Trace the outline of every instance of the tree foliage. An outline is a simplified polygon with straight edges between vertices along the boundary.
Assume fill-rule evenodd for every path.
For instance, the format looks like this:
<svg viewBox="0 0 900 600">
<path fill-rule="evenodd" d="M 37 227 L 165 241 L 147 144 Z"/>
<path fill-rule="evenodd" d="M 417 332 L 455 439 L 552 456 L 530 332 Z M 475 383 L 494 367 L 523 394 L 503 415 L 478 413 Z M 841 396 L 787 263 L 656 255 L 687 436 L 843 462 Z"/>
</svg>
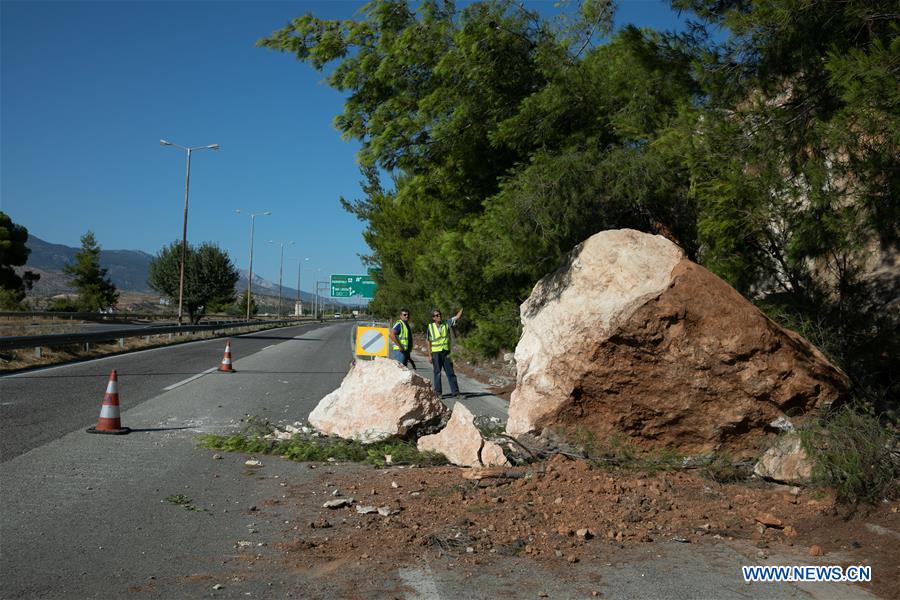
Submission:
<svg viewBox="0 0 900 600">
<path fill-rule="evenodd" d="M 14 223 L 7 213 L 0 211 L 0 307 L 9 310 L 19 309 L 27 291 L 31 289 L 34 283 L 40 279 L 40 275 L 30 271 L 25 271 L 21 277 L 15 272 L 14 267 L 25 265 L 31 250 L 26 245 L 28 237 L 28 231 L 24 226 Z"/>
<path fill-rule="evenodd" d="M 248 313 L 248 300 L 249 302 L 250 306 L 249 315 L 254 316 L 260 311 L 255 298 L 252 294 L 248 294 L 246 289 L 237 294 L 235 301 L 226 310 L 228 315 L 240 317 L 245 317 Z"/>
<path fill-rule="evenodd" d="M 186 249 L 184 277 L 183 308 L 188 314 L 190 322 L 196 324 L 206 313 L 224 311 L 235 302 L 235 285 L 239 278 L 239 274 L 227 253 L 220 249 L 216 244 L 205 242 L 198 246 L 188 245 Z M 151 261 L 149 271 L 148 283 L 150 287 L 177 303 L 179 295 L 179 287 L 181 256 L 181 241 L 176 241 L 162 249 Z"/>
<path fill-rule="evenodd" d="M 556 268 L 575 245 L 600 230 L 627 227 L 666 236 L 781 321 L 814 338 L 866 388 L 894 394 L 898 357 L 896 322 L 869 277 L 879 259 L 889 260 L 900 237 L 900 196 L 897 192 L 900 131 L 900 45 L 895 6 L 886 0 L 811 1 L 807 0 L 672 0 L 673 7 L 694 19 L 684 33 L 660 32 L 627 26 L 612 34 L 612 1 L 586 0 L 550 20 L 511 1 L 487 0 L 456 7 L 452 2 L 427 0 L 416 8 L 404 0 L 373 0 L 352 20 L 328 21 L 307 13 L 258 43 L 290 54 L 326 74 L 326 81 L 348 98 L 335 124 L 344 137 L 361 142 L 362 198 L 341 203 L 367 225 L 364 235 L 379 285 L 372 309 L 390 315 L 404 305 L 423 315 L 432 307 L 467 306 L 467 344 L 486 355 L 514 346 L 518 336 L 518 308 L 538 279 Z"/>
<path fill-rule="evenodd" d="M 723 3 L 710 0 L 684 0 L 675 4 L 692 10 L 712 24 L 724 26 L 731 33 L 725 43 L 705 49 L 697 58 L 703 65 L 701 81 L 707 93 L 698 145 L 687 161 L 693 177 L 698 205 L 698 228 L 703 262 L 786 324 L 801 330 L 846 368 L 862 390 L 881 404 L 897 391 L 896 370 L 900 354 L 900 332 L 887 304 L 895 298 L 881 293 L 871 273 L 895 257 L 900 234 L 900 36 L 895 3 L 876 0 L 817 2 L 794 0 Z"/>
<path fill-rule="evenodd" d="M 104 310 L 115 306 L 118 302 L 119 294 L 115 286 L 107 276 L 107 269 L 100 266 L 100 260 L 101 248 L 91 231 L 87 231 L 80 239 L 82 248 L 74 256 L 74 263 L 65 265 L 63 271 L 72 278 L 71 282 L 78 293 L 75 302 L 79 310 L 95 312 Z"/>
</svg>

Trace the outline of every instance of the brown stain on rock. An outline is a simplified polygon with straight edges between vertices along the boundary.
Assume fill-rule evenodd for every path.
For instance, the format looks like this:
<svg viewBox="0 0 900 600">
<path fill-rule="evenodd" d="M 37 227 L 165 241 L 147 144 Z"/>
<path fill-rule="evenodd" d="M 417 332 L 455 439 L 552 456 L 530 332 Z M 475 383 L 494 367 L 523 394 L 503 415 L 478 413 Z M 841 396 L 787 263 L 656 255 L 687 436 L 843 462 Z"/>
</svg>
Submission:
<svg viewBox="0 0 900 600">
<path fill-rule="evenodd" d="M 602 438 L 621 433 L 639 445 L 673 447 L 685 452 L 702 452 L 724 447 L 739 452 L 749 450 L 767 424 L 784 413 L 796 418 L 833 403 L 849 388 L 849 379 L 805 339 L 771 321 L 733 288 L 701 266 L 684 259 L 673 269 L 671 285 L 663 292 L 640 307 L 611 337 L 583 350 L 590 354 L 593 368 L 577 381 L 567 403 L 543 421 L 546 425 L 585 428 Z"/>
</svg>

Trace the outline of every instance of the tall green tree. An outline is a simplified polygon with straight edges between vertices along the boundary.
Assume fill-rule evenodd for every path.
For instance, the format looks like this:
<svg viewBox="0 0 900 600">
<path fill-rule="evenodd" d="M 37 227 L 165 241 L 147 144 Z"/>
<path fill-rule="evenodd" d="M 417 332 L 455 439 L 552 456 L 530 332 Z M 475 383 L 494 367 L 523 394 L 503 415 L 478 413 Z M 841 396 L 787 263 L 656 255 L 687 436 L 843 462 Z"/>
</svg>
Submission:
<svg viewBox="0 0 900 600">
<path fill-rule="evenodd" d="M 15 310 L 21 307 L 21 302 L 25 298 L 26 290 L 30 290 L 35 282 L 40 279 L 40 275 L 30 271 L 25 271 L 21 277 L 15 272 L 14 267 L 25 265 L 31 250 L 26 245 L 28 237 L 28 231 L 24 226 L 14 223 L 7 213 L 0 211 L 0 307 L 9 310 Z"/>
<path fill-rule="evenodd" d="M 72 284 L 78 293 L 76 301 L 79 310 L 86 311 L 101 311 L 115 306 L 119 298 L 119 294 L 115 286 L 107 276 L 107 269 L 100 266 L 100 260 L 101 248 L 92 232 L 88 231 L 81 238 L 81 248 L 75 255 L 75 262 L 64 266 L 63 271 L 72 278 Z"/>
<path fill-rule="evenodd" d="M 888 304 L 895 298 L 878 294 L 869 275 L 880 261 L 895 254 L 900 236 L 900 40 L 895 1 L 861 0 L 811 2 L 804 0 L 758 0 L 751 2 L 720 2 L 716 0 L 677 0 L 674 5 L 694 11 L 707 24 L 729 31 L 727 39 L 698 56 L 700 80 L 707 97 L 692 151 L 686 154 L 699 209 L 697 222 L 702 262 L 784 322 L 810 336 L 851 374 L 863 392 L 874 394 L 879 402 L 898 392 L 896 374 L 900 364 L 900 330 Z"/>
<path fill-rule="evenodd" d="M 518 306 L 538 278 L 555 267 L 562 255 L 587 236 L 606 227 L 631 226 L 654 231 L 663 224 L 691 246 L 695 237 L 689 208 L 684 218 L 677 203 L 687 204 L 685 169 L 667 169 L 669 159 L 649 147 L 649 135 L 673 118 L 680 104 L 689 102 L 692 82 L 686 74 L 691 61 L 678 53 L 658 53 L 654 40 L 635 30 L 601 53 L 596 47 L 596 37 L 609 32 L 612 3 L 594 0 L 580 3 L 579 10 L 560 26 L 510 2 L 475 2 L 458 11 L 452 2 L 423 2 L 416 11 L 405 1 L 383 0 L 368 4 L 358 21 L 325 21 L 306 14 L 259 43 L 267 47 L 292 53 L 319 70 L 331 69 L 326 81 L 349 96 L 336 124 L 345 136 L 362 142 L 359 158 L 365 178 L 363 198 L 343 205 L 368 224 L 364 236 L 373 253 L 366 260 L 379 270 L 379 288 L 371 308 L 386 315 L 406 304 L 419 313 L 436 306 L 466 306 L 478 350 L 488 353 L 516 344 Z M 649 167 L 666 176 L 662 181 L 638 185 Z M 383 185 L 378 173 L 388 172 L 391 185 Z M 679 195 L 674 202 L 665 196 L 673 189 Z M 617 188 L 631 195 L 618 199 Z"/>
<path fill-rule="evenodd" d="M 227 253 L 220 249 L 216 244 L 205 242 L 198 246 L 188 244 L 185 260 L 183 305 L 188 314 L 190 322 L 196 324 L 207 313 L 227 310 L 228 306 L 235 303 L 235 286 L 239 278 L 239 274 Z M 151 261 L 149 271 L 148 284 L 152 288 L 175 302 L 178 301 L 181 257 L 181 241 L 176 241 L 162 249 Z"/>
<path fill-rule="evenodd" d="M 367 224 L 364 235 L 380 285 L 371 309 L 386 315 L 405 305 L 422 314 L 432 307 L 466 306 L 465 343 L 486 354 L 515 345 L 518 334 L 518 306 L 538 279 L 555 268 L 576 243 L 603 229 L 627 227 L 664 235 L 786 324 L 813 338 L 864 387 L 896 394 L 900 334 L 895 317 L 866 274 L 896 250 L 900 229 L 900 39 L 894 3 L 886 0 L 671 0 L 676 9 L 694 14 L 685 33 L 659 32 L 627 27 L 611 35 L 612 2 L 582 0 L 559 21 L 545 19 L 511 1 L 485 0 L 457 9 L 453 2 L 374 0 L 354 20 L 328 21 L 307 13 L 259 42 L 262 46 L 290 53 L 326 74 L 326 81 L 348 98 L 335 123 L 345 137 L 361 142 L 362 198 L 342 204 Z"/>
</svg>

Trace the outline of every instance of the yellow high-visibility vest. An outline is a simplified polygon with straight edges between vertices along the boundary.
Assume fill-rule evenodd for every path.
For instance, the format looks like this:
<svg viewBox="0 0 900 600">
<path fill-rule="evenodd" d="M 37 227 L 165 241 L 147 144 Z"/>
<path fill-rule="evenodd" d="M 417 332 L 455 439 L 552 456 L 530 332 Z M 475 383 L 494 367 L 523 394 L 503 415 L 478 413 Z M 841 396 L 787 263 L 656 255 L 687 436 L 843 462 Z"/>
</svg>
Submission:
<svg viewBox="0 0 900 600">
<path fill-rule="evenodd" d="M 450 351 L 450 345 L 449 328 L 447 324 L 443 323 L 439 326 L 434 323 L 430 323 L 428 326 L 429 337 L 431 344 L 431 352 L 437 352 L 445 350 Z"/>
<path fill-rule="evenodd" d="M 396 344 L 392 344 L 392 349 L 395 350 L 410 351 L 409 338 L 409 329 L 407 325 L 401 321 L 397 321 L 394 325 L 394 329 L 399 323 L 400 327 L 400 331 L 396 337 L 402 346 L 402 348 Z"/>
</svg>

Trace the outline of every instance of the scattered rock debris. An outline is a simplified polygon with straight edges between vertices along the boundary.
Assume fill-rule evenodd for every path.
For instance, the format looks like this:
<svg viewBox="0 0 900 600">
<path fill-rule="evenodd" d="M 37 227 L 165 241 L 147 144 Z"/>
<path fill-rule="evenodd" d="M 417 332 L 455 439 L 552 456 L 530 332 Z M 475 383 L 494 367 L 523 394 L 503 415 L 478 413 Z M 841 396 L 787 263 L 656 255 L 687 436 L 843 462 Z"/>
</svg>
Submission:
<svg viewBox="0 0 900 600">
<path fill-rule="evenodd" d="M 299 490 L 287 501 L 302 504 L 304 510 L 336 512 L 343 518 L 325 533 L 312 523 L 310 535 L 318 538 L 312 551 L 325 557 L 367 554 L 395 564 L 420 556 L 424 550 L 461 555 L 461 560 L 478 560 L 485 555 L 519 555 L 572 563 L 607 552 L 609 547 L 673 540 L 684 543 L 715 542 L 732 539 L 784 543 L 803 532 L 798 523 L 802 517 L 813 518 L 834 509 L 831 498 L 816 499 L 800 494 L 800 504 L 788 503 L 784 489 L 761 483 L 757 485 L 717 484 L 695 473 L 663 472 L 654 475 L 602 469 L 583 461 L 559 456 L 548 461 L 527 466 L 474 469 L 443 467 L 408 469 L 393 468 L 348 472 L 347 481 L 338 481 L 340 474 L 327 474 L 329 484 L 344 487 L 356 497 L 357 507 L 352 498 L 341 498 L 319 505 L 322 496 Z M 760 518 L 772 525 L 758 529 Z M 412 497 L 407 490 L 420 492 Z"/>
<path fill-rule="evenodd" d="M 894 572 L 898 567 L 894 536 L 875 533 L 864 526 L 867 522 L 887 531 L 900 532 L 900 513 L 892 503 L 850 518 L 828 493 L 756 481 L 721 485 L 695 472 L 676 471 L 651 474 L 599 466 L 560 455 L 549 460 L 525 466 L 470 469 L 451 467 L 405 468 L 398 466 L 376 469 L 354 465 L 326 466 L 316 482 L 287 487 L 280 506 L 305 516 L 293 520 L 309 526 L 290 530 L 289 541 L 278 546 L 284 550 L 283 560 L 300 568 L 329 564 L 347 557 L 366 561 L 373 568 L 394 568 L 427 559 L 445 559 L 464 569 L 485 568 L 494 557 L 514 556 L 542 562 L 544 567 L 567 570 L 581 564 L 606 563 L 620 550 L 645 548 L 652 553 L 652 544 L 729 545 L 751 561 L 778 556 L 794 556 L 794 564 L 808 564 L 812 546 L 818 546 L 824 561 L 838 553 L 847 564 L 871 565 L 876 572 Z M 881 597 L 899 597 L 900 583 L 886 577 L 871 584 L 871 590 Z M 330 499 L 330 490 L 336 488 L 353 497 Z M 330 501 L 347 503 L 333 508 L 322 504 L 325 490 Z"/>
</svg>

